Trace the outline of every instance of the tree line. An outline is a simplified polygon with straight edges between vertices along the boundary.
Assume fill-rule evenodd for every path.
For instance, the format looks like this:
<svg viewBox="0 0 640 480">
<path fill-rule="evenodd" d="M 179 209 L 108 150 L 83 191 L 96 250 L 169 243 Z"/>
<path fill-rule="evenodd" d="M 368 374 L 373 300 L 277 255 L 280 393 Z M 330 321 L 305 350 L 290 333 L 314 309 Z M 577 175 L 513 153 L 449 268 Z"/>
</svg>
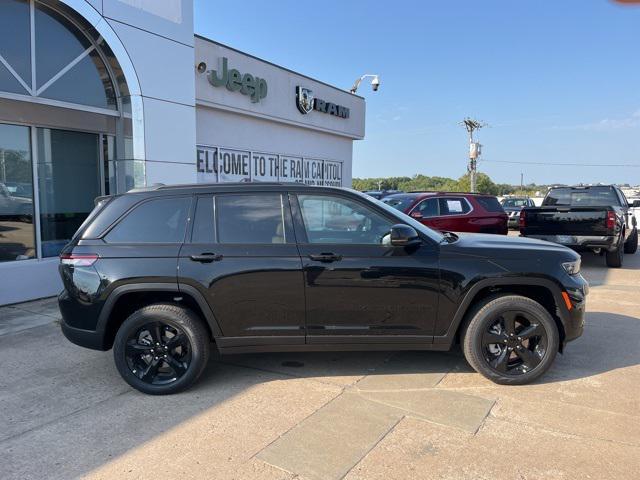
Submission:
<svg viewBox="0 0 640 480">
<path fill-rule="evenodd" d="M 377 190 L 400 190 L 405 192 L 414 191 L 437 191 L 470 192 L 470 182 L 469 173 L 457 179 L 447 178 L 449 177 L 429 176 L 417 174 L 411 177 L 360 178 L 354 178 L 352 182 L 353 188 L 360 191 Z M 495 183 L 486 173 L 476 173 L 477 192 L 499 196 L 510 194 L 517 194 L 533 196 L 536 191 L 546 191 L 546 186 L 526 185 L 522 190 L 519 186 Z"/>
</svg>

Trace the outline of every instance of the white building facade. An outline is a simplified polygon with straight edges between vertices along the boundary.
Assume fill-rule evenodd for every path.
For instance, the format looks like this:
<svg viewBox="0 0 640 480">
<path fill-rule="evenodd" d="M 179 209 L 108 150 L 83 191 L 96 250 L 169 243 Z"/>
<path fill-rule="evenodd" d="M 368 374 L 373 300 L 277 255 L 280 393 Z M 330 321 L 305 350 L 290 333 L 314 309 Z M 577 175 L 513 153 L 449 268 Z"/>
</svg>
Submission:
<svg viewBox="0 0 640 480">
<path fill-rule="evenodd" d="M 57 274 L 57 255 L 91 211 L 96 196 L 126 192 L 130 188 L 161 183 L 248 181 L 272 181 L 349 186 L 351 182 L 353 141 L 364 137 L 365 104 L 363 98 L 193 34 L 193 2 L 189 0 L 5 0 L 0 3 L 0 305 L 56 295 L 62 286 Z"/>
</svg>

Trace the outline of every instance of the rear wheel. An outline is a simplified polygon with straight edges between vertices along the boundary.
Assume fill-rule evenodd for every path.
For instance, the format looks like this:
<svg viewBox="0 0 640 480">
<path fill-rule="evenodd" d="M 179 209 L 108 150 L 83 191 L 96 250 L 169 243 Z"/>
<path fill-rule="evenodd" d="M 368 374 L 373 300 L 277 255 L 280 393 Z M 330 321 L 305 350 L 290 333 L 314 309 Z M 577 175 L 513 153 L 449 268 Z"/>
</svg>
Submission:
<svg viewBox="0 0 640 480">
<path fill-rule="evenodd" d="M 514 295 L 505 295 L 485 301 L 475 309 L 463 336 L 462 343 L 464 355 L 471 366 L 478 372 L 495 383 L 517 385 L 529 383 L 547 371 L 555 357 L 559 347 L 559 334 L 555 321 L 544 307 L 530 298 Z"/>
<path fill-rule="evenodd" d="M 113 348 L 115 364 L 123 379 L 133 387 L 144 393 L 158 395 L 177 393 L 191 386 L 200 376 L 207 364 L 210 346 L 209 335 L 201 321 L 192 311 L 176 305 L 168 304 L 154 304 L 138 310 L 128 317 L 117 332 Z"/>
<path fill-rule="evenodd" d="M 627 254 L 632 254 L 636 253 L 638 245 L 638 232 L 637 228 L 634 228 L 630 236 L 627 241 L 624 245 L 624 253 Z"/>
<path fill-rule="evenodd" d="M 615 250 L 611 251 L 605 251 L 606 264 L 608 267 L 615 268 L 621 268 L 623 261 L 623 254 L 625 249 L 622 243 L 622 239 Z"/>
</svg>

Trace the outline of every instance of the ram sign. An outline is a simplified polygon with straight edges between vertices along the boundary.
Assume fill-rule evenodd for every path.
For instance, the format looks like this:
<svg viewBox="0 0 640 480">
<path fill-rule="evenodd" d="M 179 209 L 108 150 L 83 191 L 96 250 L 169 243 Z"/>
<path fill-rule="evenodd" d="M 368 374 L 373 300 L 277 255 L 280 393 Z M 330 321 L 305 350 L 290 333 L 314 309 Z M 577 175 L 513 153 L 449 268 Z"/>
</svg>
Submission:
<svg viewBox="0 0 640 480">
<path fill-rule="evenodd" d="M 342 163 L 335 161 L 253 151 L 231 149 L 211 146 L 197 146 L 197 156 L 196 163 L 198 183 L 247 182 L 289 182 L 323 186 L 342 186 Z"/>
</svg>

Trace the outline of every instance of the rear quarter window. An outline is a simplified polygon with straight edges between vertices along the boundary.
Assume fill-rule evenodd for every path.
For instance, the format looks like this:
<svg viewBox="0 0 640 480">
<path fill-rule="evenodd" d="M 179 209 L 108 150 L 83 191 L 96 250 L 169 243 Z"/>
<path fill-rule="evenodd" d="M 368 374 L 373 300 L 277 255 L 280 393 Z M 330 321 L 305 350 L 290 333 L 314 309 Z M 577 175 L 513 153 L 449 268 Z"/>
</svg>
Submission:
<svg viewBox="0 0 640 480">
<path fill-rule="evenodd" d="M 142 202 L 135 207 L 110 230 L 105 237 L 105 241 L 109 243 L 183 243 L 187 219 L 192 197 L 180 197 L 158 198 Z"/>
<path fill-rule="evenodd" d="M 500 213 L 505 211 L 502 206 L 499 202 L 496 197 L 476 197 L 476 200 L 481 206 L 485 211 L 493 213 Z"/>
</svg>

